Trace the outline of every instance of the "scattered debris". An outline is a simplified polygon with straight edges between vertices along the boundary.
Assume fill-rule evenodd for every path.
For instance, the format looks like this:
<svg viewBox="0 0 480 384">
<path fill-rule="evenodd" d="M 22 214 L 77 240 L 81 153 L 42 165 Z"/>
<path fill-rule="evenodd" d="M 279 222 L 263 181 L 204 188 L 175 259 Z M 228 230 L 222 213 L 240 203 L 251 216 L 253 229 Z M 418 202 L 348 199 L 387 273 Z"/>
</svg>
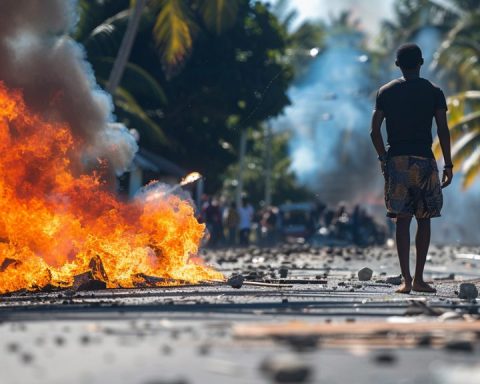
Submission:
<svg viewBox="0 0 480 384">
<path fill-rule="evenodd" d="M 371 280 L 372 276 L 373 276 L 373 272 L 370 268 L 366 267 L 365 267 L 358 271 L 358 279 L 361 281 L 367 281 Z"/>
<path fill-rule="evenodd" d="M 421 315 L 426 316 L 439 316 L 443 314 L 443 311 L 430 307 L 427 301 L 414 300 L 410 300 L 409 305 L 406 310 L 404 316 L 419 316 Z"/>
<path fill-rule="evenodd" d="M 81 274 L 74 276 L 73 289 L 77 291 L 90 290 L 101 290 L 106 289 L 106 283 L 107 282 L 95 279 L 94 275 L 93 275 L 92 271 L 88 271 Z"/>
<path fill-rule="evenodd" d="M 474 284 L 472 283 L 461 283 L 459 286 L 459 291 L 458 296 L 460 299 L 471 300 L 476 299 L 478 296 L 478 290 Z"/>
<path fill-rule="evenodd" d="M 295 355 L 278 355 L 276 356 L 268 357 L 261 363 L 260 370 L 275 383 L 303 383 L 308 381 L 312 374 L 312 368 L 306 364 Z"/>
<path fill-rule="evenodd" d="M 12 267 L 16 267 L 21 264 L 21 261 L 6 257 L 8 258 L 5 258 L 0 266 L 0 272 L 4 272 L 7 268 Z"/>
<path fill-rule="evenodd" d="M 296 352 L 305 352 L 314 350 L 317 348 L 319 340 L 319 335 L 288 335 L 286 336 L 282 336 L 274 337 L 275 340 L 281 343 L 286 344 L 292 348 Z"/>
<path fill-rule="evenodd" d="M 281 278 L 286 278 L 288 275 L 288 268 L 284 266 L 282 266 L 279 270 L 280 279 Z"/>
<path fill-rule="evenodd" d="M 233 275 L 228 279 L 226 283 L 233 288 L 238 289 L 239 289 L 243 286 L 245 279 L 243 275 Z"/>
<path fill-rule="evenodd" d="M 391 365 L 397 362 L 397 359 L 395 355 L 390 352 L 386 351 L 382 351 L 384 352 L 377 353 L 374 357 L 374 361 L 379 364 Z"/>
<path fill-rule="evenodd" d="M 473 352 L 474 348 L 474 347 L 471 341 L 465 340 L 450 340 L 452 341 L 448 341 L 445 345 L 445 349 L 450 350 L 448 351 L 463 352 Z"/>
<path fill-rule="evenodd" d="M 401 285 L 402 281 L 402 276 L 400 275 L 396 276 L 392 276 L 386 277 L 385 281 L 387 284 L 396 285 Z"/>
<path fill-rule="evenodd" d="M 439 316 L 439 320 L 442 321 L 454 321 L 463 320 L 463 316 L 461 313 L 454 311 L 448 311 Z"/>
</svg>

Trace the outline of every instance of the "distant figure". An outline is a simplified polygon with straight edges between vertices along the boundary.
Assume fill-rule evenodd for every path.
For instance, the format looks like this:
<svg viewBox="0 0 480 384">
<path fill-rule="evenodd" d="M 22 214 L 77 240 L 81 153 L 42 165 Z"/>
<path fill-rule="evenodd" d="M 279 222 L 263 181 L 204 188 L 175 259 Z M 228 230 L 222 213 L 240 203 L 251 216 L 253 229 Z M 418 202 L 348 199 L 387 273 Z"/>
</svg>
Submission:
<svg viewBox="0 0 480 384">
<path fill-rule="evenodd" d="M 236 244 L 236 236 L 237 230 L 239 223 L 239 216 L 235 202 L 232 202 L 228 208 L 225 213 L 225 226 L 228 232 L 228 243 L 231 247 Z"/>
<path fill-rule="evenodd" d="M 218 200 L 210 198 L 206 206 L 205 211 L 205 222 L 208 230 L 210 234 L 210 239 L 207 245 L 214 247 L 218 245 L 222 238 L 223 227 L 222 226 L 222 214 L 221 209 L 219 205 Z"/>
<path fill-rule="evenodd" d="M 401 46 L 397 51 L 397 58 L 395 64 L 402 70 L 403 77 L 396 79 L 381 87 L 378 92 L 371 127 L 371 138 L 377 153 L 385 180 L 385 199 L 388 217 L 396 219 L 396 236 L 397 250 L 404 282 L 397 292 L 408 293 L 412 290 L 420 292 L 435 292 L 437 291 L 423 280 L 424 267 L 430 242 L 430 219 L 440 216 L 443 200 L 441 189 L 449 185 L 453 176 L 449 133 L 446 114 L 447 106 L 443 92 L 440 88 L 420 76 L 420 68 L 424 61 L 421 50 L 417 45 L 409 43 Z M 436 120 L 439 140 L 444 160 L 442 184 L 439 179 L 437 165 L 431 149 L 432 141 L 432 117 Z M 410 273 L 409 262 L 410 237 L 409 230 L 413 215 L 418 223 L 416 238 L 416 267 L 413 279 Z M 386 118 L 387 139 L 389 148 L 386 153 L 380 127 Z"/>
<path fill-rule="evenodd" d="M 246 198 L 242 198 L 242 205 L 238 208 L 239 220 L 239 235 L 240 245 L 247 246 L 249 243 L 249 239 L 253 216 L 255 211 Z"/>
</svg>

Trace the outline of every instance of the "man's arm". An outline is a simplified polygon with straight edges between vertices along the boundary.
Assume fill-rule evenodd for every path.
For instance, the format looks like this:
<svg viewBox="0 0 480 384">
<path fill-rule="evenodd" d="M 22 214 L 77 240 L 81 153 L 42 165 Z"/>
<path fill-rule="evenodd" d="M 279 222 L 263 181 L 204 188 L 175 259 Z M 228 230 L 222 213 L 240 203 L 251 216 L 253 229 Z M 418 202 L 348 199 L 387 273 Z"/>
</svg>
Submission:
<svg viewBox="0 0 480 384">
<path fill-rule="evenodd" d="M 381 132 L 381 126 L 384 119 L 384 115 L 383 111 L 379 110 L 374 110 L 372 118 L 370 136 L 373 144 L 379 157 L 384 156 L 386 152 Z"/>
<path fill-rule="evenodd" d="M 437 126 L 437 130 L 438 136 L 444 159 L 445 166 L 443 171 L 442 182 L 442 188 L 447 186 L 451 183 L 453 176 L 453 172 L 452 170 L 453 166 L 451 156 L 451 150 L 450 135 L 447 121 L 446 110 L 442 109 L 437 109 L 435 113 L 435 119 Z"/>
</svg>

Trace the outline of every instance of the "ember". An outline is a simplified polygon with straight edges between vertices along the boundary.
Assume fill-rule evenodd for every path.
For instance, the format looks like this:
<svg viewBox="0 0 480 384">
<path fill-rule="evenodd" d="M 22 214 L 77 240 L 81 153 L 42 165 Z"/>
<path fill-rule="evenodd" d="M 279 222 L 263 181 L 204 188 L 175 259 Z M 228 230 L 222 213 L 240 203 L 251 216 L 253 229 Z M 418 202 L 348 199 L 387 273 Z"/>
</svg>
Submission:
<svg viewBox="0 0 480 384">
<path fill-rule="evenodd" d="M 125 203 L 118 200 L 108 189 L 99 172 L 79 175 L 79 155 L 83 143 L 73 136 L 68 124 L 48 121 L 28 110 L 20 91 L 7 89 L 0 81 L 0 146 L 2 153 L 0 165 L 0 256 L 0 293 L 24 289 L 35 290 L 50 285 L 58 287 L 71 287 L 76 282 L 81 287 L 84 278 L 105 283 L 108 288 L 123 287 L 134 287 L 139 275 L 158 277 L 156 285 L 166 285 L 181 281 L 193 283 L 206 279 L 224 279 L 221 274 L 205 266 L 192 263 L 190 257 L 195 256 L 204 233 L 204 225 L 197 222 L 192 206 L 188 202 L 173 194 L 162 194 L 160 198 L 148 199 L 148 195 L 155 192 L 156 187 L 147 189 L 133 202 Z"/>
</svg>

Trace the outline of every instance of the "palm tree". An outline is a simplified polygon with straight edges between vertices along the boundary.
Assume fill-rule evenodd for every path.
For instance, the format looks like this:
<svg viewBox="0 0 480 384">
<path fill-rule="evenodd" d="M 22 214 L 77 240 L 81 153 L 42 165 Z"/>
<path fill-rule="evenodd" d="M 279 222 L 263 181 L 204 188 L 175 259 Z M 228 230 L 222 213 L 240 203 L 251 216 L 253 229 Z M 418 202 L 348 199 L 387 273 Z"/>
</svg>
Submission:
<svg viewBox="0 0 480 384">
<path fill-rule="evenodd" d="M 456 93 L 448 98 L 450 131 L 453 144 L 452 150 L 453 160 L 457 163 L 462 165 L 463 177 L 463 188 L 469 188 L 480 173 L 480 152 L 477 148 L 480 143 L 480 72 L 480 33 L 478 28 L 480 24 L 480 3 L 476 0 L 450 0 L 441 3 L 430 0 L 398 0 L 395 4 L 395 18 L 393 22 L 384 22 L 380 42 L 387 53 L 403 42 L 414 39 L 424 27 L 434 27 L 443 37 L 443 42 L 433 56 L 434 60 L 431 67 L 435 72 L 438 79 L 446 84 L 449 91 Z M 437 156 L 441 154 L 438 138 L 434 144 L 434 151 Z"/>
<path fill-rule="evenodd" d="M 118 77 L 113 88 L 108 86 L 114 64 L 132 12 L 128 7 L 128 1 L 109 0 L 97 1 L 81 0 L 79 4 L 80 10 L 80 19 L 73 37 L 85 47 L 89 61 L 95 71 L 96 79 L 101 86 L 111 91 L 115 105 L 115 109 L 120 118 L 143 131 L 147 130 L 151 137 L 163 143 L 168 142 L 163 130 L 150 116 L 137 100 L 135 89 L 141 89 L 148 99 L 159 105 L 165 105 L 166 97 L 162 88 L 154 78 L 142 67 L 131 62 L 124 62 L 123 67 L 120 71 L 124 75 Z M 146 28 L 145 24 L 140 28 Z"/>
<path fill-rule="evenodd" d="M 393 21 L 384 21 L 382 25 L 381 32 L 379 38 L 379 45 L 386 52 L 390 52 L 404 42 L 413 40 L 421 30 L 427 27 L 433 27 L 441 33 L 447 33 L 457 20 L 457 16 L 452 9 L 432 0 L 397 0 L 394 4 L 394 16 Z"/>
<path fill-rule="evenodd" d="M 438 59 L 435 64 L 441 75 L 450 79 L 452 84 L 463 91 L 448 98 L 449 114 L 449 123 L 452 140 L 454 144 L 452 149 L 453 161 L 462 164 L 463 178 L 463 188 L 469 188 L 480 173 L 480 89 L 480 34 L 479 30 L 480 22 L 480 3 L 467 0 L 454 0 L 452 2 L 459 16 L 457 23 L 448 35 L 437 54 Z M 440 149 L 437 141 L 434 148 L 438 154 Z"/>
<path fill-rule="evenodd" d="M 181 0 L 150 0 L 147 4 L 147 11 L 156 15 L 153 31 L 153 36 L 160 52 L 165 71 L 171 75 L 184 61 L 192 50 L 193 43 L 201 29 L 199 25 L 204 25 L 209 32 L 220 34 L 230 28 L 235 22 L 240 4 L 248 0 L 195 0 L 191 1 Z M 133 4 L 137 1 L 132 0 Z"/>
</svg>

